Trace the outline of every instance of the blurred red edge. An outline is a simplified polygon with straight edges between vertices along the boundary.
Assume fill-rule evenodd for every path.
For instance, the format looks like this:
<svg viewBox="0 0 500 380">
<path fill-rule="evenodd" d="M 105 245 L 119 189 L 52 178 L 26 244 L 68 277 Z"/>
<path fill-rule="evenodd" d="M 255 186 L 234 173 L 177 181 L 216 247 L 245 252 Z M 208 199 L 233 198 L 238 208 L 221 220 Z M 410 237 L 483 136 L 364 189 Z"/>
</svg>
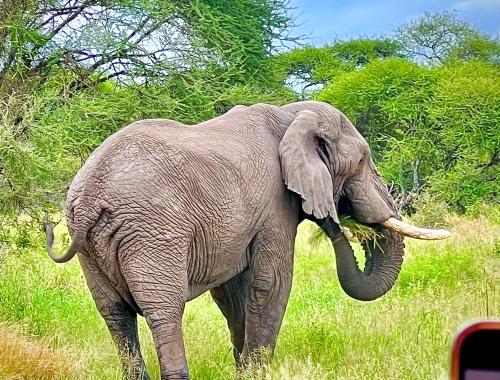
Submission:
<svg viewBox="0 0 500 380">
<path fill-rule="evenodd" d="M 500 321 L 492 320 L 486 320 L 484 321 L 472 322 L 471 324 L 467 325 L 460 330 L 455 337 L 452 347 L 451 356 L 451 365 L 450 380 L 460 380 L 460 350 L 463 343 L 469 336 L 478 331 L 485 330 L 496 330 L 500 331 Z"/>
</svg>

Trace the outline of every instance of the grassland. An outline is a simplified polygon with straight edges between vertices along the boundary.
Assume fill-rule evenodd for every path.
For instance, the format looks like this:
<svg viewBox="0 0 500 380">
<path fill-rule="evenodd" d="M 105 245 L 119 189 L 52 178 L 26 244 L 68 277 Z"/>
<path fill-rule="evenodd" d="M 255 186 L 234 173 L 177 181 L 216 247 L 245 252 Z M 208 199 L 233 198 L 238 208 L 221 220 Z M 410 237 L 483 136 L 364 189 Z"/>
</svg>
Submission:
<svg viewBox="0 0 500 380">
<path fill-rule="evenodd" d="M 406 258 L 398 283 L 389 294 L 374 302 L 364 303 L 350 299 L 340 289 L 335 272 L 332 248 L 326 240 L 314 246 L 308 242 L 313 226 L 301 225 L 296 245 L 296 260 L 293 289 L 282 328 L 274 361 L 269 367 L 250 369 L 243 377 L 259 379 L 445 379 L 447 375 L 449 350 L 452 338 L 459 327 L 475 318 L 500 317 L 500 221 L 485 218 L 467 219 L 450 216 L 449 221 L 454 236 L 447 241 L 435 242 L 407 241 Z M 121 372 L 117 356 L 109 335 L 93 304 L 76 260 L 66 265 L 57 265 L 49 260 L 43 248 L 30 246 L 23 248 L 12 246 L 0 255 L 0 375 L 1 379 L 120 379 Z M 207 293 L 188 304 L 183 324 L 190 371 L 193 379 L 232 379 L 235 373 L 228 332 L 223 318 Z M 142 319 L 140 325 L 141 341 L 150 373 L 158 379 L 158 367 L 151 337 Z"/>
</svg>

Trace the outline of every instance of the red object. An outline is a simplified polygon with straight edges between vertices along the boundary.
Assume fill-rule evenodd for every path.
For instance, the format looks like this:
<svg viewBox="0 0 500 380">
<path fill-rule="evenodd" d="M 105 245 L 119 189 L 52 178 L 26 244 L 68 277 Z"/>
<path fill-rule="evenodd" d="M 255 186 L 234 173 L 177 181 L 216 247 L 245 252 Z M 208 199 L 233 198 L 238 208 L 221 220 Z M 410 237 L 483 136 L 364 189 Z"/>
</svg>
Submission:
<svg viewBox="0 0 500 380">
<path fill-rule="evenodd" d="M 500 336 L 500 321 L 493 321 L 482 321 L 473 323 L 465 327 L 459 332 L 455 338 L 452 346 L 451 361 L 451 380 L 500 379 L 500 340 L 496 339 Z"/>
</svg>

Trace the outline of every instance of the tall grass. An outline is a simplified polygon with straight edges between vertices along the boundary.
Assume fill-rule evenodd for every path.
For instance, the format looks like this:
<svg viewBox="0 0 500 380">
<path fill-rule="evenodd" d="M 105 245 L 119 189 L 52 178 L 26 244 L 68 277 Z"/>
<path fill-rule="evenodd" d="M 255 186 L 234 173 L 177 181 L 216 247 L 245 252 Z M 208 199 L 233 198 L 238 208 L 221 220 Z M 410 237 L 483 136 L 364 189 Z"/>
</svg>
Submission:
<svg viewBox="0 0 500 380">
<path fill-rule="evenodd" d="M 251 368 L 242 377 L 250 379 L 431 379 L 447 377 L 449 351 L 452 338 L 459 327 L 474 318 L 500 317 L 500 227 L 497 221 L 490 221 L 483 217 L 472 219 L 449 217 L 453 237 L 446 241 L 430 242 L 407 240 L 406 258 L 399 280 L 391 292 L 377 301 L 366 303 L 353 300 L 343 293 L 336 278 L 332 249 L 329 242 L 321 241 L 314 246 L 308 243 L 314 227 L 307 224 L 301 225 L 296 245 L 296 260 L 292 293 L 281 331 L 274 360 L 266 368 Z M 6 350 L 0 347 L 0 378 L 120 379 L 120 365 L 110 337 L 94 306 L 76 261 L 63 265 L 52 264 L 42 248 L 29 247 L 22 249 L 11 248 L 0 256 L 0 322 L 0 339 L 9 342 Z M 190 371 L 192 379 L 229 379 L 235 376 L 229 336 L 224 318 L 206 293 L 187 305 L 183 325 Z M 142 319 L 140 325 L 141 342 L 150 373 L 158 379 L 158 365 L 151 336 Z"/>
</svg>

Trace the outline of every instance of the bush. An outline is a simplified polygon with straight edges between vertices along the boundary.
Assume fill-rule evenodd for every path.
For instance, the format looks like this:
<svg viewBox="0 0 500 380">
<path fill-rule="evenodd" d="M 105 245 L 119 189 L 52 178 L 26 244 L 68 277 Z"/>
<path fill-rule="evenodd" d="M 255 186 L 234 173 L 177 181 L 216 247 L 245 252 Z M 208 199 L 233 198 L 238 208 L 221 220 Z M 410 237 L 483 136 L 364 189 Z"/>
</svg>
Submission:
<svg viewBox="0 0 500 380">
<path fill-rule="evenodd" d="M 411 217 L 412 221 L 416 225 L 433 228 L 439 227 L 442 228 L 450 225 L 449 214 L 450 216 L 450 211 L 446 202 L 442 201 L 438 201 L 431 195 L 427 192 L 425 192 L 416 197 L 412 205 L 416 212 Z"/>
<path fill-rule="evenodd" d="M 437 69 L 439 82 L 432 106 L 429 110 L 433 123 L 439 131 L 440 150 L 443 154 L 443 166 L 429 176 L 430 191 L 439 198 L 447 200 L 459 210 L 464 211 L 483 201 L 495 202 L 499 192 L 498 177 L 498 168 L 500 149 L 500 135 L 498 131 L 498 122 L 500 118 L 500 79 L 497 66 L 483 62 L 474 61 L 467 63 L 458 63 Z"/>
<path fill-rule="evenodd" d="M 343 111 L 356 125 L 372 146 L 374 157 L 382 174 L 405 199 L 408 192 L 419 192 L 425 189 L 438 201 L 445 201 L 457 211 L 463 212 L 481 202 L 495 202 L 499 190 L 497 178 L 500 147 L 500 136 L 497 131 L 500 118 L 500 79 L 497 66 L 489 63 L 476 61 L 451 63 L 442 67 L 423 67 L 398 58 L 370 62 L 363 69 L 342 75 L 318 94 L 316 99 L 328 102 Z"/>
</svg>

